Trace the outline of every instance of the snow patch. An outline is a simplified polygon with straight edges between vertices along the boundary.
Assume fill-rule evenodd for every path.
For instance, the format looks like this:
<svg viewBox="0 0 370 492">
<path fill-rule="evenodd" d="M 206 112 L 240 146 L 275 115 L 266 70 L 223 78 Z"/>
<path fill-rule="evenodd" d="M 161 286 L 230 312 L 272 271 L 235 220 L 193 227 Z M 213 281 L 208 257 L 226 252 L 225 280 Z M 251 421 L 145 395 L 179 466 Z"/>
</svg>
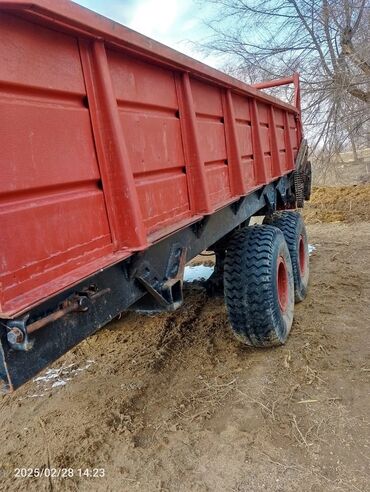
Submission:
<svg viewBox="0 0 370 492">
<path fill-rule="evenodd" d="M 308 248 L 309 256 L 310 256 L 315 252 L 317 248 L 314 246 L 316 245 L 308 244 Z"/>
<path fill-rule="evenodd" d="M 79 374 L 90 367 L 95 362 L 92 360 L 87 360 L 83 365 L 79 366 L 75 363 L 64 365 L 58 368 L 50 368 L 45 371 L 39 376 L 33 379 L 34 384 L 31 390 L 35 392 L 25 396 L 27 397 L 19 399 L 44 397 L 46 395 L 53 389 L 63 387 L 70 381 Z"/>
<path fill-rule="evenodd" d="M 200 264 L 202 265 L 187 266 L 185 267 L 184 276 L 184 282 L 186 282 L 190 283 L 195 281 L 199 281 L 206 280 L 210 277 L 214 270 L 214 266 L 207 266 Z"/>
</svg>

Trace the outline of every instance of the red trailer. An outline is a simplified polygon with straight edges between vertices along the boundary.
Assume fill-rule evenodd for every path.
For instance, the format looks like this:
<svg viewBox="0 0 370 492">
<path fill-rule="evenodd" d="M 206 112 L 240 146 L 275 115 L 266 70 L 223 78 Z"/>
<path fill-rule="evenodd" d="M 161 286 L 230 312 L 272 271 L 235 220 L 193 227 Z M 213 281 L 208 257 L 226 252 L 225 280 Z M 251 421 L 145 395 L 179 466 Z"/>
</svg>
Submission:
<svg viewBox="0 0 370 492">
<path fill-rule="evenodd" d="M 294 302 L 304 298 L 308 279 L 307 238 L 300 215 L 292 210 L 309 198 L 310 174 L 306 143 L 302 136 L 298 76 L 252 87 L 192 59 L 67 0 L 0 0 L 0 327 L 1 345 L 0 376 L 7 388 L 14 389 L 125 309 L 151 310 L 174 309 L 181 304 L 184 264 L 205 249 L 216 251 L 217 266 L 211 283 L 224 288 L 232 328 L 243 342 L 258 345 L 284 342 L 291 326 Z M 259 89 L 283 83 L 295 83 L 294 106 L 264 93 Z M 247 227 L 252 215 L 266 215 L 264 226 Z"/>
</svg>

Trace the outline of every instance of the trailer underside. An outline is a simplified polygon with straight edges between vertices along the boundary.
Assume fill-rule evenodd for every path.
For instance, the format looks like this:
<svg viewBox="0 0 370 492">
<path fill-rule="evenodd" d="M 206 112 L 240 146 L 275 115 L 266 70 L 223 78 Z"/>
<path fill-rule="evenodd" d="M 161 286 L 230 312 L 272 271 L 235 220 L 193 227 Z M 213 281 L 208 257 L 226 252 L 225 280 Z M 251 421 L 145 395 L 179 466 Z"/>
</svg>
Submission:
<svg viewBox="0 0 370 492">
<path fill-rule="evenodd" d="M 2 151 L 0 190 L 0 251 L 0 377 L 8 391 L 18 387 L 56 359 L 125 310 L 156 311 L 176 309 L 182 302 L 182 288 L 185 263 L 204 250 L 214 250 L 217 262 L 212 281 L 224 293 L 232 330 L 246 343 L 265 346 L 272 341 L 284 343 L 291 327 L 295 300 L 305 295 L 308 280 L 307 239 L 300 213 L 272 214 L 276 211 L 300 208 L 309 196 L 310 178 L 307 143 L 303 138 L 300 101 L 299 75 L 249 86 L 66 0 L 0 0 L 0 104 L 0 144 Z M 294 84 L 292 105 L 259 90 L 283 84 Z M 267 215 L 272 222 L 258 228 L 245 227 L 253 215 Z M 301 245 L 302 265 L 297 264 L 296 245 Z M 253 305 L 262 312 L 247 311 Z"/>
<path fill-rule="evenodd" d="M 10 320 L 1 320 L 1 346 L 0 377 L 4 384 L 4 390 L 14 390 L 88 336 L 95 332 L 125 310 L 129 309 L 147 311 L 174 310 L 182 304 L 182 290 L 184 264 L 206 249 L 210 249 L 240 226 L 246 225 L 252 216 L 271 214 L 276 210 L 294 207 L 295 202 L 293 173 L 278 179 L 212 214 L 184 228 L 160 241 L 149 248 L 93 275 L 71 288 L 53 297 L 17 318 Z"/>
</svg>

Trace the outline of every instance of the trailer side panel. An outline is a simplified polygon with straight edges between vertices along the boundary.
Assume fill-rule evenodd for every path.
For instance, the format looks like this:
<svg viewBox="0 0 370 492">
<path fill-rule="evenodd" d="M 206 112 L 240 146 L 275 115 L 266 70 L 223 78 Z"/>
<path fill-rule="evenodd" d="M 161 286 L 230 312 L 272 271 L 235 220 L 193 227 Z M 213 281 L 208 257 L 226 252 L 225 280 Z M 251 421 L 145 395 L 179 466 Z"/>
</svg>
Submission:
<svg viewBox="0 0 370 492">
<path fill-rule="evenodd" d="M 142 51 L 145 38 L 126 30 L 117 37 L 114 23 L 105 36 L 83 20 L 90 18 L 85 10 L 62 1 L 52 16 L 49 0 L 41 0 L 28 4 L 0 0 L 0 146 L 1 150 L 0 211 L 0 243 L 2 255 L 0 270 L 0 314 L 2 318 L 13 317 L 100 270 L 114 264 L 153 243 L 292 171 L 300 142 L 297 126 L 299 111 L 240 83 L 235 85 L 222 74 L 211 77 L 208 68 L 192 70 L 192 60 L 186 68 L 186 58 L 170 50 L 171 60 L 155 49 L 150 56 Z M 64 9 L 64 18 L 57 9 Z M 73 11 L 74 19 L 67 17 Z"/>
</svg>

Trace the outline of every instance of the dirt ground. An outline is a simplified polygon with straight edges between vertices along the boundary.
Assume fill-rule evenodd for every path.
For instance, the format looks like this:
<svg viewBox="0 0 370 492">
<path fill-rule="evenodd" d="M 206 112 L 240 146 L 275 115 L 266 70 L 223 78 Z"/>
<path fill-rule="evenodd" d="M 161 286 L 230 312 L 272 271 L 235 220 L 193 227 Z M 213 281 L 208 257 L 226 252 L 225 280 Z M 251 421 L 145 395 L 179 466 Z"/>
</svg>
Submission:
<svg viewBox="0 0 370 492">
<path fill-rule="evenodd" d="M 311 223 L 333 222 L 342 221 L 348 222 L 361 221 L 365 221 L 370 222 L 370 185 L 359 184 L 357 185 L 334 187 L 314 187 L 310 202 L 305 205 L 304 213 L 306 222 Z"/>
<path fill-rule="evenodd" d="M 113 322 L 54 364 L 54 379 L 30 382 L 13 394 L 2 397 L 0 421 L 0 489 L 5 490 L 220 491 L 370 491 L 370 397 L 369 393 L 370 361 L 369 325 L 370 287 L 370 223 L 355 221 L 327 223 L 314 213 L 314 205 L 304 213 L 311 214 L 309 232 L 310 242 L 317 248 L 311 259 L 311 280 L 308 298 L 296 307 L 295 319 L 290 338 L 284 347 L 258 350 L 242 346 L 231 334 L 222 300 L 207 297 L 203 288 L 187 288 L 184 306 L 176 313 L 147 316 L 130 313 Z M 72 468 L 73 478 L 14 478 L 15 469 L 22 467 Z M 104 468 L 105 477 L 100 478 L 79 477 L 77 469 Z M 63 383 L 51 388 L 51 381 Z"/>
</svg>

